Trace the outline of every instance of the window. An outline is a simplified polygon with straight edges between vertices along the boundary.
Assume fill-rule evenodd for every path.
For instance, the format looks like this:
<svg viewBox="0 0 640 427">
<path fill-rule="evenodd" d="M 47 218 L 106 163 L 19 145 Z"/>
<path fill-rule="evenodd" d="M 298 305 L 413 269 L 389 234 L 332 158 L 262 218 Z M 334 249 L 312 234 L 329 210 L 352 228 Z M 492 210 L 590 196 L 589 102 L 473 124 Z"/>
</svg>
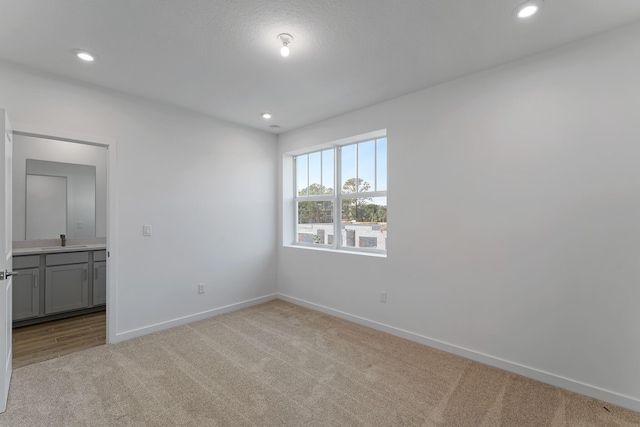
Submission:
<svg viewBox="0 0 640 427">
<path fill-rule="evenodd" d="M 335 148 L 301 155 L 296 157 L 296 185 L 297 239 L 298 243 L 307 243 L 323 245 L 333 245 L 335 199 L 334 191 L 335 173 Z"/>
<path fill-rule="evenodd" d="M 296 231 L 297 244 L 308 245 L 339 249 L 346 249 L 386 253 L 387 229 L 387 140 L 385 135 L 363 141 L 334 147 L 294 156 Z"/>
</svg>

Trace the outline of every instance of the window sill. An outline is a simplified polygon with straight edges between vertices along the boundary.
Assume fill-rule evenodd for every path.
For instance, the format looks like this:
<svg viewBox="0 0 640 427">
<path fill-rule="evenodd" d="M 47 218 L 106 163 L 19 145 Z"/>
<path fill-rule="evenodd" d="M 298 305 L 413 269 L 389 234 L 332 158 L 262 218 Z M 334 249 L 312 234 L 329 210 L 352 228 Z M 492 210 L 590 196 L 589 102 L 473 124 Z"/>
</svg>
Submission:
<svg viewBox="0 0 640 427">
<path fill-rule="evenodd" d="M 355 250 L 337 249 L 297 244 L 284 244 L 283 247 L 286 248 L 300 249 L 325 252 L 364 256 L 379 258 L 388 258 L 386 253 L 363 251 Z"/>
</svg>

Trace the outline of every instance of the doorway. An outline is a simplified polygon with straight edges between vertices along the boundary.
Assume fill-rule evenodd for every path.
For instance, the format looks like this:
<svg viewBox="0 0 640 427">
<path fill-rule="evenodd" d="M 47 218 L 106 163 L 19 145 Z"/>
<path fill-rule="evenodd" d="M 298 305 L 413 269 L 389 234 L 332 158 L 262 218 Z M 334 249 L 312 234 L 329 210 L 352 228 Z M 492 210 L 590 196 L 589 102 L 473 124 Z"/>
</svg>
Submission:
<svg viewBox="0 0 640 427">
<path fill-rule="evenodd" d="M 34 132 L 27 129 L 16 129 L 14 133 L 14 180 L 19 184 L 14 186 L 14 271 L 25 271 L 25 275 L 14 277 L 14 296 L 13 367 L 17 368 L 114 341 L 109 323 L 114 323 L 114 293 L 111 286 L 115 263 L 110 250 L 115 241 L 113 184 L 115 157 L 115 141 L 70 136 L 59 132 Z M 26 183 L 29 176 L 48 179 L 63 176 L 68 180 L 66 217 L 55 221 L 33 221 L 37 216 L 27 212 L 28 189 L 20 187 L 21 182 Z M 63 168 L 92 166 L 96 172 L 94 182 L 81 184 L 79 174 Z M 41 226 L 48 222 L 64 228 L 64 232 L 49 230 L 47 234 L 28 232 L 29 220 Z M 24 162 L 28 158 L 46 171 L 27 171 Z M 18 280 L 29 282 L 30 293 L 19 295 Z M 92 196 L 80 192 L 79 187 L 94 189 Z M 86 215 L 87 207 L 93 202 L 94 211 Z M 74 211 L 76 205 L 80 206 L 79 211 Z M 72 297 L 68 302 L 62 298 Z M 34 253 L 38 248 L 42 253 Z"/>
</svg>

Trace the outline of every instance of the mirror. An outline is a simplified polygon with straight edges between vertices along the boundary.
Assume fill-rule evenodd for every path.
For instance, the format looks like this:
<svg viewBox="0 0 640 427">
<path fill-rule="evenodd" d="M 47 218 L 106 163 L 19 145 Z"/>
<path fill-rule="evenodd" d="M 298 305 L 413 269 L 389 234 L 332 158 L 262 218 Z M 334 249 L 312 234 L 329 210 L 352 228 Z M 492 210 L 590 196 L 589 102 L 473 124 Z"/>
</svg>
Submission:
<svg viewBox="0 0 640 427">
<path fill-rule="evenodd" d="M 59 238 L 60 234 L 64 234 L 69 238 L 88 238 L 96 236 L 96 215 L 95 211 L 96 197 L 96 166 L 27 159 L 26 164 L 26 240 Z"/>
</svg>

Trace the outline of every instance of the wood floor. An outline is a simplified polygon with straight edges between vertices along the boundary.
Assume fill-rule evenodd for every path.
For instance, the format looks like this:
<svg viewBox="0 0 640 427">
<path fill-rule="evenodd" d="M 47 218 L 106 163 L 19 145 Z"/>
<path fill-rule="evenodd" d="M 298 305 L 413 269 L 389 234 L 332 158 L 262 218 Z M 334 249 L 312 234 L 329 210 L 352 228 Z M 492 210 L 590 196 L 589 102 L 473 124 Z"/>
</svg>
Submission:
<svg viewBox="0 0 640 427">
<path fill-rule="evenodd" d="M 71 353 L 105 344 L 106 338 L 106 311 L 101 311 L 84 315 L 33 325 L 21 327 L 13 329 L 13 369 L 55 358 Z"/>
</svg>

